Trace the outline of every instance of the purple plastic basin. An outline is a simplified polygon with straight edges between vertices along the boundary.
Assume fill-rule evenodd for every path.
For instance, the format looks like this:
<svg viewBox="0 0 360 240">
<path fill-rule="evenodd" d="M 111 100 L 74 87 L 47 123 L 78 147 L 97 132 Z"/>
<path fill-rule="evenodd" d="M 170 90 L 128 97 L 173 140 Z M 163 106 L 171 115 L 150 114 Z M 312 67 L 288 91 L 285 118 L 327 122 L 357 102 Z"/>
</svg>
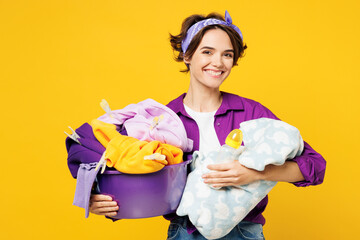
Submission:
<svg viewBox="0 0 360 240">
<path fill-rule="evenodd" d="M 98 175 L 99 188 L 101 193 L 113 196 L 115 201 L 117 201 L 119 205 L 119 210 L 117 215 L 112 218 L 121 219 L 126 219 L 145 218 L 159 216 L 175 212 L 180 202 L 183 191 L 186 183 L 187 173 L 187 165 L 192 161 L 189 160 L 179 164 L 166 166 L 158 172 L 146 174 L 127 174 L 114 170 L 108 170 L 103 173 Z"/>
</svg>

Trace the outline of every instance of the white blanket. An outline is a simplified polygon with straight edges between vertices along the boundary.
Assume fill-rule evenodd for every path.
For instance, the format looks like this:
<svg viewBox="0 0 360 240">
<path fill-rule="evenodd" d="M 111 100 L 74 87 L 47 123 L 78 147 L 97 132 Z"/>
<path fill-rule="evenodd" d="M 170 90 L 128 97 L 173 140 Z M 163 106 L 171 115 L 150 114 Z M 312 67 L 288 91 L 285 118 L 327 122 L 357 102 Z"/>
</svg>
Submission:
<svg viewBox="0 0 360 240">
<path fill-rule="evenodd" d="M 210 164 L 216 164 L 216 159 L 219 152 L 215 151 L 204 154 L 195 150 L 193 156 L 192 171 L 188 176 L 184 192 L 179 206 L 176 213 L 180 216 L 188 215 L 190 220 L 203 236 L 209 239 L 215 239 L 223 237 L 231 231 L 269 192 L 276 184 L 276 182 L 268 181 L 258 181 L 250 184 L 234 187 L 227 187 L 217 190 L 204 183 L 201 177 L 201 175 L 209 170 L 205 167 Z M 282 165 L 287 159 L 291 159 L 301 154 L 304 146 L 303 141 L 298 129 L 282 121 L 265 118 L 261 118 L 241 123 L 240 128 L 243 133 L 243 141 L 245 149 L 238 157 L 239 162 L 246 167 L 261 171 L 269 164 Z"/>
</svg>

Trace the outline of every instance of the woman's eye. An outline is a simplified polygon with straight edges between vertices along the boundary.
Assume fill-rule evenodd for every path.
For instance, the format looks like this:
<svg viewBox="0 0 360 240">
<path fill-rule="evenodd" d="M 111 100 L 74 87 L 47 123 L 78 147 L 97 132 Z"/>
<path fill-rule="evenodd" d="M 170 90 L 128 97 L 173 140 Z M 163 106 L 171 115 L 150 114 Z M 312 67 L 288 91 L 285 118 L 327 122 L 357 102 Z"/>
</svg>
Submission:
<svg viewBox="0 0 360 240">
<path fill-rule="evenodd" d="M 203 54 L 211 54 L 211 52 L 209 51 L 203 51 Z"/>
<path fill-rule="evenodd" d="M 226 57 L 233 58 L 233 55 L 229 53 L 224 54 Z"/>
</svg>

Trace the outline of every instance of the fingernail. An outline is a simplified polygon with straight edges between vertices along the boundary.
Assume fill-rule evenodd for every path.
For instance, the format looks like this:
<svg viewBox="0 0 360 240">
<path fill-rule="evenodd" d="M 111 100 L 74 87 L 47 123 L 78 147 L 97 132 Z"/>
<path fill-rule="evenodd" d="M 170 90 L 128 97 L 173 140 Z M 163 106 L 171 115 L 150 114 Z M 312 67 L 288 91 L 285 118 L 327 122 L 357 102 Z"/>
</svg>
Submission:
<svg viewBox="0 0 360 240">
<path fill-rule="evenodd" d="M 108 196 L 110 200 L 112 200 L 116 197 L 114 196 L 109 194 L 106 196 Z"/>
</svg>

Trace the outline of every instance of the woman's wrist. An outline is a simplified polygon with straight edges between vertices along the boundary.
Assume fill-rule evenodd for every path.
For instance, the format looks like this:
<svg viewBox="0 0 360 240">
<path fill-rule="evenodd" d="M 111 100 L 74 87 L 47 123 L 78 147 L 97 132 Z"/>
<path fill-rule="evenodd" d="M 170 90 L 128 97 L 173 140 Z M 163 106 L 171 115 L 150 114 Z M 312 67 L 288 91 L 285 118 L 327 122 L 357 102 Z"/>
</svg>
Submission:
<svg viewBox="0 0 360 240">
<path fill-rule="evenodd" d="M 286 162 L 282 165 L 276 166 L 278 165 L 267 165 L 264 170 L 264 171 L 259 172 L 258 176 L 259 180 L 273 181 L 284 182 L 295 182 L 304 180 L 304 178 L 296 162 L 290 161 L 284 161 Z"/>
<path fill-rule="evenodd" d="M 266 174 L 266 168 L 262 171 L 257 171 L 257 178 L 258 182 L 260 180 L 267 180 L 266 177 L 267 177 Z"/>
</svg>

